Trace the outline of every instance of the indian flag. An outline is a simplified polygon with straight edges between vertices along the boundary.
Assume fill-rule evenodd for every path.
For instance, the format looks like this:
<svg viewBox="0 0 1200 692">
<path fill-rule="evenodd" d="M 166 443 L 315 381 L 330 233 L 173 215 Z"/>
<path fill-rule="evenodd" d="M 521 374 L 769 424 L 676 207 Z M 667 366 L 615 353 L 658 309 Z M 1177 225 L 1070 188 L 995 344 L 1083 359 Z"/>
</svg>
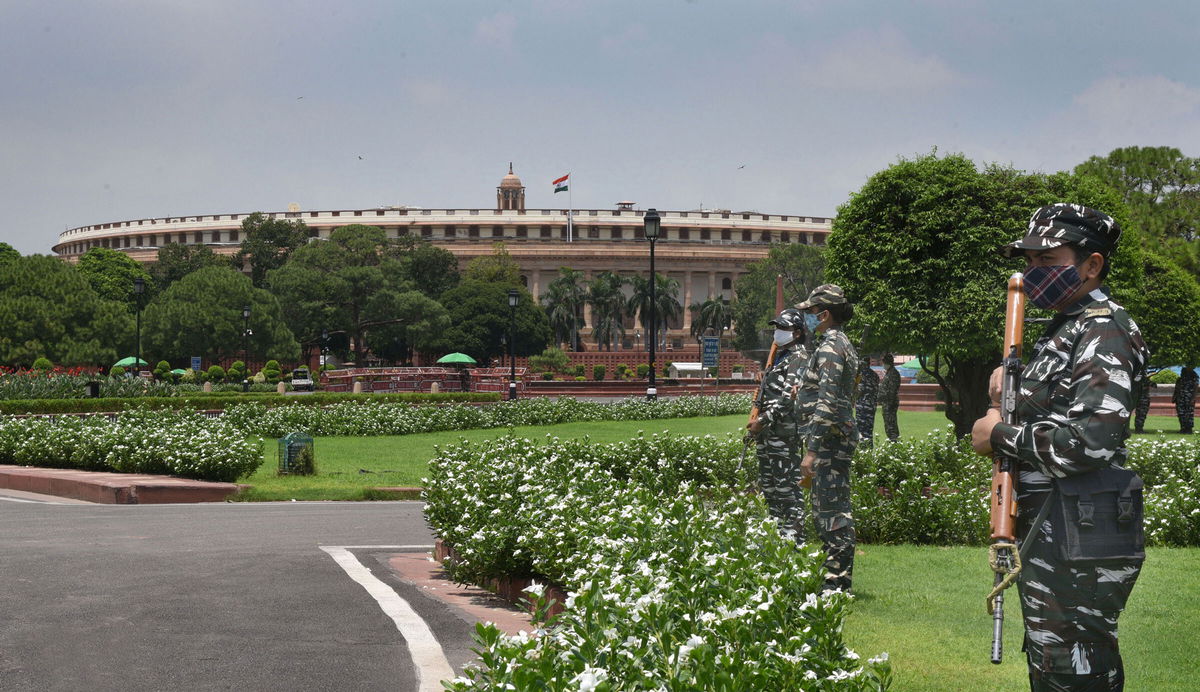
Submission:
<svg viewBox="0 0 1200 692">
<path fill-rule="evenodd" d="M 565 191 L 568 191 L 568 185 L 569 173 L 553 181 L 552 184 L 554 187 L 554 193 Z"/>
</svg>

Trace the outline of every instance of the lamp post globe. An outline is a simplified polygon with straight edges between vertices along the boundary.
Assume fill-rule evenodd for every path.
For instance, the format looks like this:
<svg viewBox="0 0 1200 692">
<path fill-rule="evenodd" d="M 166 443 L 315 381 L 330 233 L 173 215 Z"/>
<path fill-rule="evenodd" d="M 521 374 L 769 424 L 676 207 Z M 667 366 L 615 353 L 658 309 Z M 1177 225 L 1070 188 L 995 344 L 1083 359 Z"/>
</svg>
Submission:
<svg viewBox="0 0 1200 692">
<path fill-rule="evenodd" d="M 658 331 L 656 296 L 655 244 L 661 232 L 661 218 L 655 208 L 649 208 L 643 217 L 644 227 L 644 236 L 650 243 L 649 311 L 650 315 L 648 330 L 649 357 L 648 355 L 649 377 L 646 398 L 650 402 L 655 401 L 657 397 L 655 363 L 655 353 Z"/>
<path fill-rule="evenodd" d="M 508 399 L 512 401 L 517 399 L 517 388 L 515 380 L 515 310 L 519 302 L 519 292 L 515 289 L 509 289 L 507 295 L 508 303 L 510 310 L 510 331 L 508 341 L 510 365 L 510 376 L 508 388 Z"/>
</svg>

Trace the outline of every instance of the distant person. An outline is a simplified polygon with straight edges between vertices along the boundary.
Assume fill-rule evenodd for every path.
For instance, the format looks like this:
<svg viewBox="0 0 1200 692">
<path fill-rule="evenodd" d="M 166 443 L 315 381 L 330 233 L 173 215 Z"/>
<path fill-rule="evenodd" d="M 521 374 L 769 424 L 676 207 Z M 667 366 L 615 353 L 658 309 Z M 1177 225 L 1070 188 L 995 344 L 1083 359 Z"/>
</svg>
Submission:
<svg viewBox="0 0 1200 692">
<path fill-rule="evenodd" d="M 888 353 L 883 357 L 886 368 L 879 388 L 879 400 L 882 410 L 883 421 L 886 435 L 890 442 L 898 442 L 899 434 L 897 417 L 899 401 L 900 375 L 894 364 L 894 354 Z"/>
<path fill-rule="evenodd" d="M 1189 364 L 1184 368 L 1181 376 L 1176 383 L 1172 398 L 1180 425 L 1180 434 L 1192 434 L 1194 423 L 1194 401 L 1196 393 L 1198 377 L 1193 366 Z"/>
<path fill-rule="evenodd" d="M 1142 378 L 1143 385 L 1140 391 L 1137 405 L 1135 413 L 1135 433 L 1144 433 L 1144 423 L 1149 411 L 1151 398 L 1151 388 L 1158 386 L 1149 377 L 1148 371 L 1144 371 Z"/>
<path fill-rule="evenodd" d="M 869 356 L 862 358 L 859 369 L 859 377 L 855 407 L 857 423 L 860 436 L 860 446 L 868 448 L 872 445 L 876 405 L 880 379 L 871 367 L 871 360 Z"/>
</svg>

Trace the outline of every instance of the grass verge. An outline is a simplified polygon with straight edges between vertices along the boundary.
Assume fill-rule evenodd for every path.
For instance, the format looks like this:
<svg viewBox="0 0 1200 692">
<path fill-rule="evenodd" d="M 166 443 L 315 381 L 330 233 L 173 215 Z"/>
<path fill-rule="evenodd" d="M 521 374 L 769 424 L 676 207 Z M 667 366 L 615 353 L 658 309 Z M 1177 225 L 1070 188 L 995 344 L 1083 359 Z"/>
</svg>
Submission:
<svg viewBox="0 0 1200 692">
<path fill-rule="evenodd" d="M 990 692 L 1027 689 L 1026 665 L 1020 646 L 1022 628 L 1015 589 L 1006 593 L 1004 661 L 1001 665 L 990 664 L 991 618 L 985 613 L 984 598 L 992 582 L 983 548 L 862 545 L 856 558 L 854 585 L 857 603 L 845 626 L 848 645 L 863 656 L 888 651 L 896 675 L 893 689 L 908 692 Z M 1192 689 L 1195 684 L 1191 662 L 1200 629 L 1200 600 L 1180 597 L 1194 592 L 1200 564 L 1200 549 L 1150 548 L 1141 577 L 1120 620 L 1120 636 L 1129 689 L 1154 691 Z"/>
</svg>

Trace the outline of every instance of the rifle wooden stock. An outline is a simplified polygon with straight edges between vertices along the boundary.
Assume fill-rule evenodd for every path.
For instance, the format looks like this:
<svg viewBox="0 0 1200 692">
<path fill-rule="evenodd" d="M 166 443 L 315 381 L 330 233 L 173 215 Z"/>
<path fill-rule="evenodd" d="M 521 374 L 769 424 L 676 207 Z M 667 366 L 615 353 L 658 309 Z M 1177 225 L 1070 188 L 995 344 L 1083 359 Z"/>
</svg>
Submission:
<svg viewBox="0 0 1200 692">
<path fill-rule="evenodd" d="M 993 591 L 989 598 L 993 619 L 992 663 L 999 664 L 1002 660 L 1003 610 L 1003 591 L 1015 578 L 1020 569 L 1020 561 L 1016 549 L 1017 487 L 1018 465 L 1015 459 L 994 454 L 990 501 L 991 566 L 995 574 Z M 1016 421 L 1016 398 L 1020 383 L 1024 309 L 1023 274 L 1015 273 L 1008 279 L 1003 354 L 1003 373 L 1000 408 L 1002 421 L 1013 425 Z"/>
<path fill-rule="evenodd" d="M 774 363 L 778 349 L 778 345 L 773 341 L 763 371 L 763 373 L 758 391 L 753 401 L 748 420 L 748 424 L 754 422 L 758 417 L 760 412 L 761 400 L 765 383 L 766 374 L 770 371 Z"/>
</svg>

